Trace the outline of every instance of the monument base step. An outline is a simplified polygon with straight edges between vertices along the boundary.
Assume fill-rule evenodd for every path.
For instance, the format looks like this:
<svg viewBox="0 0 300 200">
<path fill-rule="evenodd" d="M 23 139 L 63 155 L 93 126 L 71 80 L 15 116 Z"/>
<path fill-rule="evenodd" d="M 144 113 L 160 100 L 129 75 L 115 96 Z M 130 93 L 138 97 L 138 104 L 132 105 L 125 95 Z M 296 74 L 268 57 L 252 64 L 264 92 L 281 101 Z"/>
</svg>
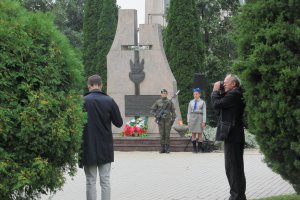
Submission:
<svg viewBox="0 0 300 200">
<path fill-rule="evenodd" d="M 160 143 L 159 134 L 158 135 L 157 133 L 155 138 L 153 133 L 151 136 L 145 137 L 144 138 L 140 137 L 126 137 L 114 136 L 114 150 L 117 151 L 159 151 L 161 147 Z M 171 137 L 170 140 L 170 151 L 173 152 L 191 152 L 192 150 L 192 145 L 190 141 L 190 138 L 186 137 L 183 138 L 179 137 Z"/>
</svg>

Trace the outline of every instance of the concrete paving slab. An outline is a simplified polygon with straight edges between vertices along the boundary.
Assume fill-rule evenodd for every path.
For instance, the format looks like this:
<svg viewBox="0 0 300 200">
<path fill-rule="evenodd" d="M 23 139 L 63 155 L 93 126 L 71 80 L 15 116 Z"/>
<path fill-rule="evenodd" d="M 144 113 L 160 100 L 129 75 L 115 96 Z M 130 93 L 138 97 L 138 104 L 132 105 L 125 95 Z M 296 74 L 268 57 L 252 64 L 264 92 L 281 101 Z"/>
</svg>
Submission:
<svg viewBox="0 0 300 200">
<path fill-rule="evenodd" d="M 225 173 L 224 162 L 224 154 L 221 152 L 195 154 L 188 152 L 172 152 L 169 154 L 160 154 L 156 152 L 115 152 L 115 161 L 112 165 L 111 181 L 112 191 L 112 200 L 224 200 L 229 198 L 229 188 Z M 278 195 L 291 194 L 295 192 L 291 185 L 285 181 L 277 174 L 271 171 L 263 161 L 263 156 L 256 150 L 246 150 L 244 156 L 245 168 L 245 172 L 247 184 L 247 189 L 246 193 L 247 199 L 254 199 Z M 66 177 L 67 181 L 62 190 L 53 195 L 42 196 L 41 200 L 85 200 L 85 176 L 82 169 L 78 169 L 77 175 L 74 178 Z M 98 183 L 97 187 L 98 199 L 100 199 L 100 187 Z"/>
</svg>

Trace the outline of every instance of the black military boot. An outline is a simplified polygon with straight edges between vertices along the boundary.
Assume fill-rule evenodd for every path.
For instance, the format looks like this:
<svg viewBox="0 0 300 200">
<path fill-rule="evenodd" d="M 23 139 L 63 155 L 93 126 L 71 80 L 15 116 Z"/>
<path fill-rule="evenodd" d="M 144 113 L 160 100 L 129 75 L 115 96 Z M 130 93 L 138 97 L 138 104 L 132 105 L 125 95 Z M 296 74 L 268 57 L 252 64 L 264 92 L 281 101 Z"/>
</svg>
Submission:
<svg viewBox="0 0 300 200">
<path fill-rule="evenodd" d="M 192 140 L 193 148 L 193 153 L 197 153 L 196 140 L 194 140 L 193 142 Z"/>
<path fill-rule="evenodd" d="M 170 153 L 169 146 L 169 144 L 166 144 L 165 147 L 165 153 Z"/>
<path fill-rule="evenodd" d="M 199 152 L 203 153 L 204 151 L 202 144 L 202 142 L 198 142 L 198 152 Z"/>
<path fill-rule="evenodd" d="M 161 144 L 161 151 L 160 149 L 159 153 L 165 153 L 166 152 L 165 145 L 163 144 Z"/>
</svg>

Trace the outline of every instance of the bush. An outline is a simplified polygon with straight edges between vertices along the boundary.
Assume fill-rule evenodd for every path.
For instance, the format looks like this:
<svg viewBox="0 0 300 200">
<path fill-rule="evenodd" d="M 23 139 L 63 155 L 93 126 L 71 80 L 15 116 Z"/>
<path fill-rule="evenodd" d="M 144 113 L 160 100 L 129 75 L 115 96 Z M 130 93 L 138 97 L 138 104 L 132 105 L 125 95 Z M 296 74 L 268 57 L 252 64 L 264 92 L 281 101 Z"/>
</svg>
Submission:
<svg viewBox="0 0 300 200">
<path fill-rule="evenodd" d="M 64 172 L 75 175 L 77 161 L 76 154 L 80 146 L 83 124 L 85 117 L 82 111 L 82 99 L 78 92 L 82 85 L 82 65 L 70 47 L 65 37 L 57 31 L 50 16 L 44 14 L 28 12 L 17 4 L 8 0 L 1 0 L 0 6 L 0 128 L 0 199 L 36 199 L 39 193 L 54 192 L 63 185 L 65 180 L 63 176 Z"/>
<path fill-rule="evenodd" d="M 235 20 L 235 35 L 238 47 L 239 58 L 235 65 L 236 72 L 240 74 L 245 88 L 246 109 L 248 118 L 248 125 L 251 132 L 255 134 L 261 150 L 264 154 L 266 163 L 276 172 L 291 183 L 296 191 L 300 194 L 300 100 L 299 96 L 300 52 L 300 1 L 267 0 L 263 1 L 256 0 L 247 2 Z"/>
<path fill-rule="evenodd" d="M 216 141 L 216 134 L 217 127 L 212 127 L 208 125 L 207 125 L 204 130 L 203 140 L 208 139 L 206 140 L 213 141 L 215 141 L 215 145 L 215 148 L 218 149 L 223 148 L 223 142 L 219 141 Z M 255 139 L 255 136 L 248 131 L 250 130 L 245 129 L 245 148 L 258 148 L 258 145 Z M 187 137 L 191 137 L 192 134 L 188 131 L 187 131 L 186 135 Z"/>
</svg>

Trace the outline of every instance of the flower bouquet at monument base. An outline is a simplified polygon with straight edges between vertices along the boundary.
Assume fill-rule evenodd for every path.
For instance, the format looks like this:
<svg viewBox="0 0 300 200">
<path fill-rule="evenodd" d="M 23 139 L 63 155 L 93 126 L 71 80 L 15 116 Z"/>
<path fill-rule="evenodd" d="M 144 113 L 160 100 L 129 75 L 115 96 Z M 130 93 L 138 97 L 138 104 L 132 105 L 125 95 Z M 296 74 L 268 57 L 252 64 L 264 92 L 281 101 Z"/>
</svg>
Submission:
<svg viewBox="0 0 300 200">
<path fill-rule="evenodd" d="M 135 117 L 135 118 L 126 123 L 122 132 L 122 136 L 136 136 L 143 137 L 147 136 L 147 131 L 148 127 L 147 123 L 148 121 L 148 117 Z"/>
</svg>

